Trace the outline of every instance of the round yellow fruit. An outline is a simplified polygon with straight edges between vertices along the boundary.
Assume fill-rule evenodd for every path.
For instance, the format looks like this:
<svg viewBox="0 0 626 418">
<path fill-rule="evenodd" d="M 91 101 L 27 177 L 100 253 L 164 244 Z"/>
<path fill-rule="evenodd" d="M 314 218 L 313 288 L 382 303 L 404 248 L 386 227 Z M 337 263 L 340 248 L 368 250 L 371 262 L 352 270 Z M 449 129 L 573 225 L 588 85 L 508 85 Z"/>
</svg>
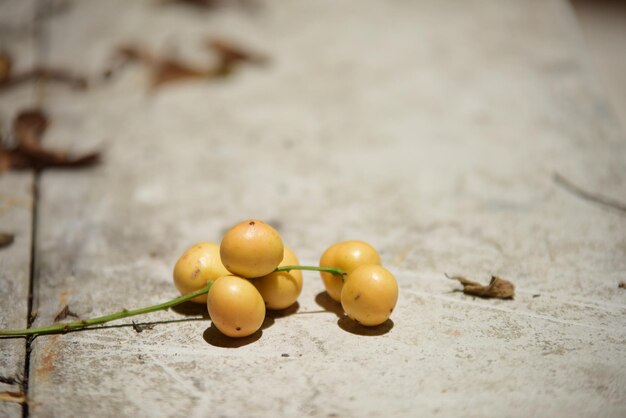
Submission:
<svg viewBox="0 0 626 418">
<path fill-rule="evenodd" d="M 260 293 L 248 280 L 235 276 L 224 276 L 217 279 L 210 288 L 207 301 L 207 308 L 212 321 L 219 331 L 230 337 L 245 337 L 254 334 L 261 326 L 265 317 L 265 305 Z"/>
<path fill-rule="evenodd" d="M 349 274 L 360 266 L 370 264 L 381 264 L 380 256 L 376 250 L 369 244 L 365 242 L 356 240 L 351 240 L 333 244 L 324 252 L 320 260 L 320 267 L 337 267 Z M 326 272 L 320 272 L 321 277 L 327 292 L 331 298 L 340 303 L 343 283 L 343 277 Z"/>
<path fill-rule="evenodd" d="M 290 271 L 274 272 L 262 277 L 252 279 L 251 283 L 255 286 L 262 296 L 266 304 L 266 308 L 276 310 L 284 309 L 295 303 L 301 292 L 303 283 L 302 270 L 292 270 Z M 284 256 L 279 266 L 296 265 L 300 264 L 298 259 L 294 253 L 289 247 L 284 246 Z"/>
<path fill-rule="evenodd" d="M 388 319 L 396 305 L 398 297 L 398 286 L 395 278 L 390 272 L 380 265 L 363 265 L 352 271 L 344 282 L 341 294 L 341 303 L 344 310 L 350 318 L 365 326 L 373 326 L 380 325 Z"/>
<path fill-rule="evenodd" d="M 236 225 L 225 234 L 220 245 L 220 251 L 221 261 L 228 271 L 236 275 L 248 278 L 260 277 L 271 273 L 283 259 L 284 249 L 282 239 L 276 230 L 269 225 L 259 220 L 247 220 Z"/>
<path fill-rule="evenodd" d="M 202 242 L 194 245 L 185 251 L 178 260 L 174 267 L 173 276 L 174 284 L 181 294 L 184 295 L 194 292 L 204 287 L 208 281 L 215 280 L 220 277 L 229 274 L 228 270 L 222 265 L 219 252 L 219 245 L 211 242 Z M 206 303 L 207 295 L 205 294 L 192 299 L 193 302 L 202 303 Z"/>
</svg>

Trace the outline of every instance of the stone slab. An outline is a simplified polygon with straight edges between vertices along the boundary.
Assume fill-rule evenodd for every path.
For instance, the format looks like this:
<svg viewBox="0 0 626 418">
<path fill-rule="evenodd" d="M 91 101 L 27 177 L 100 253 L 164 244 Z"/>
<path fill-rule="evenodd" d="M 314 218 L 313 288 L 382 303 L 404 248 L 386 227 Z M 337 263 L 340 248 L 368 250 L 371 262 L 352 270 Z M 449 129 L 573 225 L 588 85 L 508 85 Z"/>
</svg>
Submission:
<svg viewBox="0 0 626 418">
<path fill-rule="evenodd" d="M 30 172 L 11 173 L 0 173 L 0 232 L 14 234 L 13 244 L 0 249 L 0 328 L 23 328 L 27 326 L 29 288 L 31 261 L 33 196 L 34 176 Z M 33 27 L 34 1 L 9 0 L 0 2 L 0 49 L 13 57 L 14 71 L 19 72 L 29 68 L 34 62 L 36 54 L 35 39 Z M 23 391 L 25 360 L 25 338 L 0 340 L 0 392 L 10 392 L 19 393 Z M 36 97 L 35 87 L 31 84 L 18 87 L 0 92 L 0 136 L 6 141 L 11 128 L 12 120 L 20 109 L 32 106 Z M 22 407 L 17 403 L 0 401 L 0 417 L 22 417 Z"/>
<path fill-rule="evenodd" d="M 69 62 L 96 78 L 120 43 L 133 42 L 200 64 L 211 61 L 202 44 L 210 34 L 230 37 L 272 58 L 268 67 L 247 67 L 222 82 L 188 82 L 149 92 L 146 70 L 129 66 L 111 81 L 80 94 L 60 89 L 47 90 L 46 103 L 54 120 L 47 141 L 75 152 L 99 148 L 106 152 L 102 166 L 83 172 L 46 172 L 42 178 L 39 219 L 37 325 L 48 324 L 66 303 L 82 318 L 171 299 L 175 294 L 169 275 L 179 253 L 198 240 L 218 240 L 225 228 L 250 216 L 273 222 L 304 263 L 316 263 L 324 248 L 338 240 L 354 238 L 372 242 L 399 280 L 401 296 L 390 324 L 363 332 L 336 312 L 315 274 L 309 274 L 296 312 L 269 318 L 260 334 L 236 342 L 220 336 L 198 310 L 154 313 L 142 319 L 156 325 L 138 334 L 130 325 L 35 339 L 31 360 L 30 414 L 35 417 L 60 416 L 69 412 L 78 416 L 448 416 L 623 416 L 625 412 L 624 330 L 624 290 L 617 287 L 626 272 L 625 213 L 582 198 L 554 180 L 556 173 L 583 189 L 616 199 L 626 195 L 626 171 L 623 164 L 626 142 L 583 56 L 579 33 L 567 2 L 524 2 L 469 1 L 458 4 L 435 2 L 261 2 L 254 10 L 228 6 L 208 12 L 149 2 L 80 2 L 48 23 L 46 61 L 59 65 Z M 519 291 L 514 301 L 478 300 L 458 293 L 445 272 L 483 279 L 495 273 L 514 281 Z"/>
</svg>

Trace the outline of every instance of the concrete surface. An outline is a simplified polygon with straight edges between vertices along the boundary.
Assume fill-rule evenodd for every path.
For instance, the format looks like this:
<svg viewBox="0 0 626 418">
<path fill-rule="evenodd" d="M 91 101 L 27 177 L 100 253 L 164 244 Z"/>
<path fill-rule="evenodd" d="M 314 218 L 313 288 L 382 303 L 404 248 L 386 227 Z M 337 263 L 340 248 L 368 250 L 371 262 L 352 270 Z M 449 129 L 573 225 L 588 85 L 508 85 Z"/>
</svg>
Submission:
<svg viewBox="0 0 626 418">
<path fill-rule="evenodd" d="M 156 325 L 138 334 L 127 320 L 103 329 L 36 338 L 31 345 L 28 415 L 33 417 L 88 416 L 178 417 L 241 416 L 625 416 L 626 408 L 625 290 L 617 287 L 626 277 L 626 216 L 623 210 L 586 199 L 554 180 L 556 173 L 582 189 L 617 200 L 626 197 L 625 138 L 586 60 L 575 19 L 565 1 L 497 2 L 486 1 L 436 2 L 317 1 L 259 2 L 253 7 L 229 5 L 209 12 L 146 1 L 130 2 L 74 2 L 68 10 L 40 23 L 43 32 L 40 59 L 53 65 L 72 65 L 97 80 L 119 43 L 139 43 L 159 52 L 170 51 L 197 65 L 211 62 L 202 42 L 208 34 L 229 37 L 272 58 L 268 67 L 245 67 L 225 81 L 177 83 L 149 93 L 146 69 L 133 66 L 81 93 L 49 85 L 42 100 L 53 121 L 45 143 L 77 152 L 103 148 L 106 157 L 100 167 L 82 172 L 45 172 L 40 178 L 36 226 L 35 325 L 47 325 L 66 304 L 82 318 L 163 301 L 176 296 L 170 273 L 179 254 L 195 241 L 219 240 L 226 227 L 251 216 L 273 223 L 304 263 L 316 263 L 324 248 L 341 239 L 362 239 L 374 244 L 400 283 L 400 300 L 390 322 L 370 331 L 356 327 L 329 301 L 316 274 L 307 274 L 298 307 L 268 317 L 261 332 L 242 341 L 223 338 L 197 308 L 187 307 L 135 319 Z M 493 273 L 515 282 L 518 292 L 514 301 L 480 300 L 460 294 L 444 272 L 486 281 Z M 3 357 L 7 351 L 13 340 L 1 340 Z"/>
<path fill-rule="evenodd" d="M 0 328 L 23 328 L 27 326 L 29 289 L 31 262 L 33 193 L 33 174 L 29 172 L 17 173 L 0 173 L 0 232 L 14 234 L 14 243 L 8 247 L 0 249 Z M 15 59 L 15 70 L 19 72 L 32 66 L 36 55 L 32 19 L 34 12 L 34 1 L 0 2 L 0 50 L 11 53 Z M 25 363 L 25 338 L 0 341 L 0 393 L 10 392 L 19 393 L 23 392 Z M 13 116 L 17 108 L 31 106 L 36 98 L 36 90 L 32 85 L 0 92 L 0 134 L 6 141 L 5 134 L 10 130 Z M 22 406 L 16 402 L 0 402 L 0 417 L 17 417 L 22 415 Z"/>
<path fill-rule="evenodd" d="M 583 35 L 583 41 L 589 53 L 589 58 L 595 69 L 607 97 L 611 103 L 622 126 L 622 129 L 626 129 L 626 55 L 623 51 L 626 43 L 626 6 L 624 2 L 607 0 L 603 1 L 583 0 L 574 0 L 572 1 Z"/>
</svg>

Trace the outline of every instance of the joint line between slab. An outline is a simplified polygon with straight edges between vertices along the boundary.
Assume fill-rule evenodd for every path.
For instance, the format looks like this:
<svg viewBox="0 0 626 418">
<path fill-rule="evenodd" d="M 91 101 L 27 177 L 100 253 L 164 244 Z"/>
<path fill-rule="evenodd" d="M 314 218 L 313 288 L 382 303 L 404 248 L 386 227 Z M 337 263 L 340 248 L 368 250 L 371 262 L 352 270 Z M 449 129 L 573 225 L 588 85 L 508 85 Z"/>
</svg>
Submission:
<svg viewBox="0 0 626 418">
<path fill-rule="evenodd" d="M 33 186 L 32 193 L 33 199 L 32 214 L 31 237 L 31 249 L 28 296 L 27 321 L 27 328 L 31 327 L 34 321 L 36 314 L 36 310 L 34 313 L 34 293 L 36 274 L 36 248 L 39 198 L 39 190 L 40 172 L 35 172 L 33 180 Z M 26 340 L 25 345 L 25 357 L 22 390 L 27 400 L 22 404 L 22 418 L 28 418 L 29 414 L 28 398 L 30 369 L 30 357 L 32 346 L 33 337 L 29 336 Z"/>
<path fill-rule="evenodd" d="M 36 300 L 35 296 L 36 288 L 35 284 L 37 277 L 37 248 L 38 226 L 39 202 L 41 171 L 34 171 L 32 194 L 33 200 L 32 211 L 30 263 L 27 317 L 27 328 L 32 326 L 37 314 Z M 39 0 L 35 3 L 33 19 L 34 20 L 33 31 L 33 35 L 35 42 L 35 59 L 39 65 L 44 60 L 46 43 L 43 25 L 45 17 L 46 6 L 44 1 Z M 22 418 L 27 418 L 30 416 L 29 403 L 29 388 L 31 355 L 32 345 L 34 337 L 30 336 L 26 339 L 25 346 L 25 351 L 24 374 L 22 389 L 26 400 L 22 405 Z M 35 91 L 34 104 L 35 108 L 42 108 L 45 91 L 44 81 L 38 79 Z"/>
</svg>

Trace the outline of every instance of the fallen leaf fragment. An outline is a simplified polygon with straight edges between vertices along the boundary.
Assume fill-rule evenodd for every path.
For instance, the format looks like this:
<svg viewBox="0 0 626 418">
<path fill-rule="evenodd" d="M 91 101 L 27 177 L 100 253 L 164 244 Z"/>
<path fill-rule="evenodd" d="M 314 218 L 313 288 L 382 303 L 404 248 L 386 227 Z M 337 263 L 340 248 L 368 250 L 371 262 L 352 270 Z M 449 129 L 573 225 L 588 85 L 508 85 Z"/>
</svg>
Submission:
<svg viewBox="0 0 626 418">
<path fill-rule="evenodd" d="M 625 289 L 626 287 L 626 282 L 623 281 L 618 284 L 618 288 L 620 288 Z"/>
<path fill-rule="evenodd" d="M 163 0 L 163 4 L 167 5 L 169 4 L 189 6 L 195 8 L 199 10 L 205 9 L 206 10 L 212 10 L 221 8 L 227 6 L 231 6 L 233 5 L 247 7 L 251 8 L 257 6 L 253 0 Z"/>
<path fill-rule="evenodd" d="M 12 59 L 8 54 L 4 52 L 0 52 L 0 84 L 5 83 L 10 77 L 11 72 L 12 68 Z"/>
<path fill-rule="evenodd" d="M 195 79 L 208 78 L 213 75 L 212 71 L 193 67 L 170 57 L 162 57 L 154 55 L 142 48 L 130 45 L 126 45 L 118 49 L 118 55 L 123 59 L 129 62 L 138 62 L 148 67 L 150 73 L 151 83 L 151 88 L 154 89 L 168 83 L 191 79 Z"/>
<path fill-rule="evenodd" d="M 6 392 L 0 392 L 0 401 L 5 401 L 9 402 L 22 403 L 26 402 L 26 398 L 24 393 L 20 392 L 4 391 Z"/>
<path fill-rule="evenodd" d="M 3 248 L 8 246 L 12 244 L 14 240 L 14 235 L 9 233 L 1 232 L 0 233 L 0 248 Z"/>
<path fill-rule="evenodd" d="M 125 63 L 134 62 L 139 63 L 147 67 L 150 74 L 150 81 L 152 89 L 174 82 L 197 79 L 203 79 L 207 80 L 227 77 L 243 63 L 262 64 L 267 61 L 266 57 L 248 50 L 222 38 L 214 38 L 207 41 L 207 45 L 217 56 L 216 64 L 206 67 L 198 67 L 181 61 L 171 56 L 160 56 L 153 54 L 145 49 L 134 45 L 125 45 L 117 49 L 117 56 L 123 61 L 115 67 L 122 67 Z M 106 74 L 110 76 L 113 70 L 109 70 Z"/>
<path fill-rule="evenodd" d="M 66 152 L 42 148 L 41 141 L 49 123 L 48 118 L 43 111 L 35 109 L 21 111 L 15 118 L 13 128 L 16 144 L 13 148 L 9 148 L 4 145 L 0 146 L 0 172 L 7 170 L 58 168 L 69 167 L 86 167 L 99 162 L 99 153 L 90 153 L 80 156 L 70 156 Z"/>
<path fill-rule="evenodd" d="M 215 52 L 219 56 L 218 64 L 214 70 L 215 76 L 224 76 L 229 74 L 240 64 L 245 62 L 260 65 L 264 64 L 268 61 L 267 57 L 253 52 L 222 38 L 213 38 L 208 40 L 207 46 Z"/>
<path fill-rule="evenodd" d="M 514 299 L 515 287 L 513 283 L 509 281 L 496 276 L 492 276 L 490 283 L 486 286 L 461 276 L 448 276 L 446 273 L 446 277 L 450 279 L 459 281 L 463 286 L 463 293 L 484 298 Z"/>
<path fill-rule="evenodd" d="M 32 81 L 39 80 L 43 80 L 56 82 L 67 85 L 72 88 L 79 89 L 84 89 L 88 86 L 85 78 L 77 75 L 65 69 L 42 67 L 36 67 L 20 73 L 15 74 L 13 70 L 13 59 L 7 52 L 0 52 L 0 90 L 9 88 Z"/>
<path fill-rule="evenodd" d="M 169 0 L 164 2 L 165 3 L 181 4 L 184 5 L 191 6 L 202 9 L 202 8 L 207 9 L 212 9 L 221 6 L 224 0 Z"/>
<path fill-rule="evenodd" d="M 67 317 L 71 317 L 78 318 L 79 316 L 75 313 L 70 310 L 68 305 L 65 305 L 57 315 L 55 316 L 54 321 L 55 323 L 67 318 Z"/>
<path fill-rule="evenodd" d="M 145 330 L 152 330 L 154 327 L 154 325 L 148 324 L 139 324 L 134 321 L 132 321 L 132 326 L 134 330 L 138 333 L 140 333 L 144 331 Z"/>
</svg>

